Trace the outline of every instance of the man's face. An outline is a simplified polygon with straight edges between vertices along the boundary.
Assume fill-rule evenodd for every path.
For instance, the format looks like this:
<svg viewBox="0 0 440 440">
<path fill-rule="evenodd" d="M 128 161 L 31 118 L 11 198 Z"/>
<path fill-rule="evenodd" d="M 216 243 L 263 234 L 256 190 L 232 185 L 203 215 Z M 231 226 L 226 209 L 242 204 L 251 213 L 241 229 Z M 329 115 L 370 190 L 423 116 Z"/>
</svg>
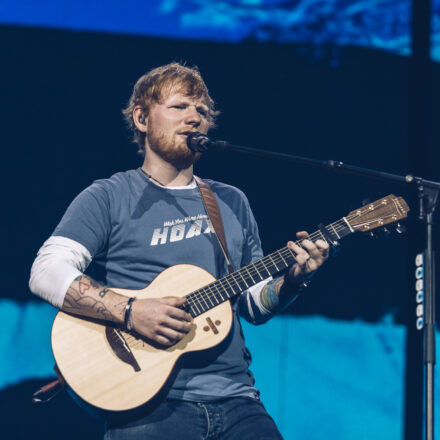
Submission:
<svg viewBox="0 0 440 440">
<path fill-rule="evenodd" d="M 148 121 L 146 137 L 149 147 L 162 158 L 180 170 L 187 168 L 197 161 L 201 154 L 192 152 L 186 145 L 187 136 L 190 132 L 197 131 L 206 134 L 209 127 L 208 118 L 208 108 L 201 99 L 192 98 L 181 94 L 172 92 L 162 102 L 154 104 L 150 110 L 147 120 Z"/>
</svg>

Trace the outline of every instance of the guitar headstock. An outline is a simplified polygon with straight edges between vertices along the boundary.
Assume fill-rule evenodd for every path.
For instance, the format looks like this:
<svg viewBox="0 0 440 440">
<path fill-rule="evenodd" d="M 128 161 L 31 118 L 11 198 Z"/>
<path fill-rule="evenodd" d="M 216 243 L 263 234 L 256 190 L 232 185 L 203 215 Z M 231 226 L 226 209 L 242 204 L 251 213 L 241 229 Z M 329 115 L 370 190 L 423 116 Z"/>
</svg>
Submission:
<svg viewBox="0 0 440 440">
<path fill-rule="evenodd" d="M 363 232 L 368 232 L 399 221 L 407 217 L 407 215 L 409 208 L 405 200 L 401 196 L 397 197 L 391 194 L 387 196 L 366 205 L 358 209 L 351 211 L 345 219 L 353 230 L 357 230 Z"/>
</svg>

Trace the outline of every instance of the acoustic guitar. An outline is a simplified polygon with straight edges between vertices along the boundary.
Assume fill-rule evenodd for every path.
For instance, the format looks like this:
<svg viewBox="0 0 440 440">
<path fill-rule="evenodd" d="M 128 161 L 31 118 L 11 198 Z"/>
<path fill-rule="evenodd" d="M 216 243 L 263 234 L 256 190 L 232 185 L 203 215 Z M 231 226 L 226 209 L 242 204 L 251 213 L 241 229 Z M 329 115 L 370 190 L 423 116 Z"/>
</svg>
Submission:
<svg viewBox="0 0 440 440">
<path fill-rule="evenodd" d="M 107 323 L 68 314 L 61 311 L 57 314 L 52 327 L 52 348 L 57 366 L 65 381 L 78 396 L 91 405 L 105 410 L 118 411 L 132 409 L 149 401 L 158 393 L 166 382 L 180 356 L 192 352 L 210 348 L 220 343 L 228 334 L 232 325 L 233 316 L 229 300 L 255 284 L 290 267 L 295 261 L 295 253 L 286 246 L 218 280 L 200 267 L 185 264 L 173 266 L 163 271 L 145 288 L 137 291 L 114 288 L 115 292 L 131 297 L 144 298 L 162 298 L 170 295 L 187 298 L 186 309 L 194 319 L 192 329 L 182 340 L 170 347 L 161 347 L 146 340 L 134 332 L 128 332 Z M 310 234 L 310 239 L 314 241 L 321 239 L 328 241 L 338 240 L 357 231 L 370 231 L 399 221 L 407 216 L 408 206 L 403 198 L 390 195 L 351 212 L 345 217 Z"/>
</svg>

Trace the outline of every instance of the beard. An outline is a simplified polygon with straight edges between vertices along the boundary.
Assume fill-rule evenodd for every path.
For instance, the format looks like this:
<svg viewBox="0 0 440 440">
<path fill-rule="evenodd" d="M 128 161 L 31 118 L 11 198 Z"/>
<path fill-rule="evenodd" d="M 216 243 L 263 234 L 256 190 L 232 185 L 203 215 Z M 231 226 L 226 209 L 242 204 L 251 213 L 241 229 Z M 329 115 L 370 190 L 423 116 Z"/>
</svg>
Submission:
<svg viewBox="0 0 440 440">
<path fill-rule="evenodd" d="M 176 169 L 181 170 L 188 168 L 196 162 L 200 158 L 201 154 L 200 152 L 194 152 L 187 146 L 185 138 L 181 138 L 176 135 L 167 135 L 164 133 L 158 133 L 157 130 L 151 129 L 146 133 L 147 142 L 152 151 L 153 151 L 166 161 L 172 164 Z"/>
</svg>

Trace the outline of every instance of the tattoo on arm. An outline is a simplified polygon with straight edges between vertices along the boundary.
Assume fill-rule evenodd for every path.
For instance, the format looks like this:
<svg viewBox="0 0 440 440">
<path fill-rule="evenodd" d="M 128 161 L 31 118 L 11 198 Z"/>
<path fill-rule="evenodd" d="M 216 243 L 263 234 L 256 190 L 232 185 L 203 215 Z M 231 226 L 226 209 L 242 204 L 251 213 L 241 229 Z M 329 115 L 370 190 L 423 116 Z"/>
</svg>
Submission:
<svg viewBox="0 0 440 440">
<path fill-rule="evenodd" d="M 290 286 L 286 285 L 284 281 L 284 277 L 280 277 L 273 280 L 267 283 L 262 289 L 260 295 L 261 302 L 264 307 L 268 310 L 272 312 L 280 311 L 290 304 L 297 296 Z"/>
<path fill-rule="evenodd" d="M 110 289 L 106 288 L 105 288 L 101 290 L 100 290 L 99 295 L 102 299 Z"/>
<path fill-rule="evenodd" d="M 84 296 L 75 289 L 71 287 L 67 291 L 62 308 L 64 311 L 91 317 L 98 318 L 106 320 L 113 321 L 111 313 L 107 309 L 103 303 L 89 296 Z"/>
<path fill-rule="evenodd" d="M 279 304 L 279 293 L 281 288 L 283 284 L 283 278 L 278 278 L 280 279 L 275 279 L 267 283 L 263 288 L 261 292 L 261 302 L 265 308 L 271 311 L 275 311 Z"/>
<path fill-rule="evenodd" d="M 62 307 L 63 311 L 79 315 L 115 322 L 120 322 L 123 317 L 127 300 L 124 298 L 113 297 L 108 301 L 104 301 L 104 298 L 111 290 L 102 286 L 98 283 L 85 275 L 79 275 L 72 283 L 67 292 Z"/>
</svg>

